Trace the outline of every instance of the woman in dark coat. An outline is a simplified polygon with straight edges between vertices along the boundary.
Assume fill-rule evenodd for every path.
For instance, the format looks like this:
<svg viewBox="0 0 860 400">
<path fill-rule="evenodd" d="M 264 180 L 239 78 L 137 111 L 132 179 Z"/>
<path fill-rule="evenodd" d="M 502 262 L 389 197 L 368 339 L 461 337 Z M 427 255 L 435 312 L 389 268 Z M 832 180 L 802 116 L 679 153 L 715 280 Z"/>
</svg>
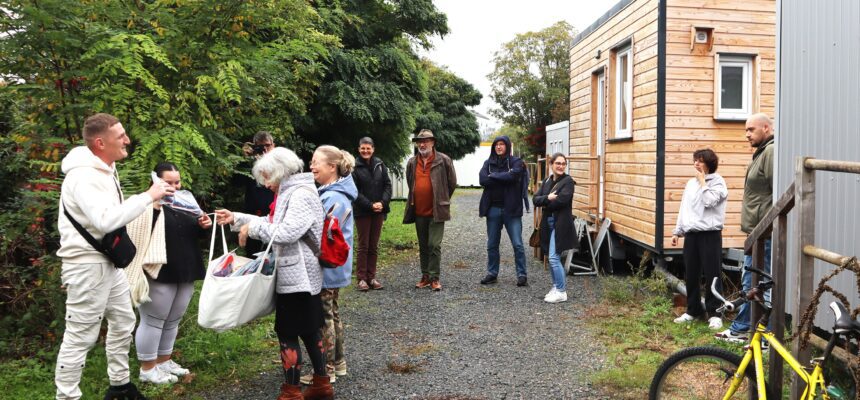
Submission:
<svg viewBox="0 0 860 400">
<path fill-rule="evenodd" d="M 357 244 L 355 249 L 357 276 L 358 281 L 357 288 L 362 291 L 383 289 L 383 286 L 376 277 L 378 251 L 378 244 L 384 220 L 390 210 L 389 205 L 392 194 L 392 186 L 387 169 L 381 160 L 374 156 L 374 141 L 368 137 L 363 137 L 359 143 L 359 156 L 352 174 L 354 182 L 358 190 L 358 196 L 353 202 L 353 209 L 358 237 Z"/>
<path fill-rule="evenodd" d="M 576 245 L 576 241 L 572 211 L 572 204 L 575 182 L 567 173 L 567 159 L 562 153 L 555 153 L 549 159 L 551 174 L 544 182 L 533 198 L 534 206 L 543 208 L 540 230 L 541 246 L 542 251 L 547 254 L 552 276 L 553 286 L 544 299 L 547 303 L 555 303 L 567 301 L 565 271 L 562 265 L 560 256 L 563 251 L 573 249 Z"/>
</svg>

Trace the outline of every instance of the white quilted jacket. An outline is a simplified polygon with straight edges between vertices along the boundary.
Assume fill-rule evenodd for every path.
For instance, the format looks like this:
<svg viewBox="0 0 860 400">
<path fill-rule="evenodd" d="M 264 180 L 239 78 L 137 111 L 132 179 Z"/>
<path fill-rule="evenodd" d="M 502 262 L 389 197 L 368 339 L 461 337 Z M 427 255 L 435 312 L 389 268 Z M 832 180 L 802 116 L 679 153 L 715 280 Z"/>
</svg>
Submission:
<svg viewBox="0 0 860 400">
<path fill-rule="evenodd" d="M 268 216 L 261 217 L 240 213 L 234 213 L 234 223 L 230 228 L 237 232 L 244 224 L 249 224 L 249 236 L 267 244 L 274 234 L 272 249 L 276 257 L 276 293 L 282 294 L 304 292 L 316 295 L 322 290 L 322 270 L 316 257 L 319 252 L 324 216 L 324 212 L 314 184 L 312 173 L 301 173 L 293 175 L 281 182 L 273 219 L 274 223 L 269 222 Z"/>
</svg>

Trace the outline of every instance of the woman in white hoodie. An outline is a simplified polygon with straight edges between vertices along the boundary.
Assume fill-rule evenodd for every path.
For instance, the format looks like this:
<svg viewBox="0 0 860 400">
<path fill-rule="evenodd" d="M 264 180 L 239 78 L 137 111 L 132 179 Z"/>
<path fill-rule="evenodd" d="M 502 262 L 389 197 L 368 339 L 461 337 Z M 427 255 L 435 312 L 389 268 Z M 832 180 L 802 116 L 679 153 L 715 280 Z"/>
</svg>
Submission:
<svg viewBox="0 0 860 400">
<path fill-rule="evenodd" d="M 706 315 L 711 315 L 708 321 L 710 329 L 720 329 L 722 325 L 721 317 L 714 312 L 721 304 L 712 293 L 710 289 L 713 279 L 719 277 L 720 272 L 722 247 L 721 232 L 723 227 L 728 193 L 725 180 L 716 172 L 719 160 L 716 154 L 710 149 L 702 149 L 694 152 L 693 158 L 696 175 L 687 182 L 683 195 L 676 225 L 673 232 L 672 245 L 676 246 L 679 238 L 684 237 L 683 257 L 685 264 L 685 279 L 687 294 L 687 308 L 685 313 L 673 321 L 677 323 L 685 323 Z M 700 299 L 701 294 L 700 283 L 703 275 L 705 279 L 706 309 L 702 307 Z M 717 290 L 722 290 L 719 279 L 717 279 Z"/>
</svg>

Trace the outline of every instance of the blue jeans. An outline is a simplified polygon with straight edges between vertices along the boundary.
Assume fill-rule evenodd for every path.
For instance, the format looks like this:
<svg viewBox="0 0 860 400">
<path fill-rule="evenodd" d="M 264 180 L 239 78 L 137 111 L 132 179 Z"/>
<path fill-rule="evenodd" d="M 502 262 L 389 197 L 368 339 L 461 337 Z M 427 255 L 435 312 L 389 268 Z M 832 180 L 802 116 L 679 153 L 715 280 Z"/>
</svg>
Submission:
<svg viewBox="0 0 860 400">
<path fill-rule="evenodd" d="M 487 267 L 487 271 L 488 275 L 497 276 L 499 272 L 500 262 L 499 246 L 501 238 L 501 232 L 503 225 L 506 230 L 514 251 L 517 277 L 527 277 L 526 264 L 526 258 L 522 236 L 522 217 L 511 217 L 503 215 L 503 209 L 498 207 L 491 207 L 486 217 L 487 233 L 487 252 L 488 256 Z"/>
<path fill-rule="evenodd" d="M 748 303 L 744 303 L 739 308 L 736 316 L 730 327 L 731 331 L 736 333 L 741 332 L 747 332 L 751 330 L 750 312 Z M 764 245 L 764 263 L 763 270 L 769 274 L 771 271 L 771 240 L 767 239 Z M 742 289 L 746 292 L 751 288 L 752 282 L 752 274 L 744 270 L 742 273 Z M 752 266 L 752 255 L 746 255 L 744 259 L 744 266 Z M 766 301 L 770 301 L 770 291 L 767 291 L 764 297 Z"/>
<path fill-rule="evenodd" d="M 553 283 L 556 289 L 560 291 L 566 291 L 566 278 L 564 269 L 561 262 L 560 253 L 556 252 L 556 247 L 554 229 L 550 229 L 550 235 L 548 261 L 550 268 L 551 275 Z M 549 217 L 547 222 L 550 227 L 554 227 L 554 217 Z"/>
</svg>

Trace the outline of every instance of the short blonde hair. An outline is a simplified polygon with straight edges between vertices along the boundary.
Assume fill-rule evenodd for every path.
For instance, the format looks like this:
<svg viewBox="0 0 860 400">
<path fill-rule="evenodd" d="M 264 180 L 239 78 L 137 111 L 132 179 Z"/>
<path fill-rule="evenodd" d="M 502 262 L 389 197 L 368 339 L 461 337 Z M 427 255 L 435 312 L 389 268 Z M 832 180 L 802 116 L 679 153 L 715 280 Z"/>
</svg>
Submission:
<svg viewBox="0 0 860 400">
<path fill-rule="evenodd" d="M 331 145 L 324 145 L 317 148 L 314 152 L 321 154 L 327 162 L 334 164 L 337 168 L 338 176 L 345 177 L 351 174 L 355 165 L 355 158 L 348 152 Z"/>
<path fill-rule="evenodd" d="M 258 183 L 265 186 L 269 184 L 278 183 L 289 178 L 291 176 L 302 171 L 304 164 L 302 160 L 292 151 L 283 147 L 276 147 L 259 158 L 253 166 L 252 173 Z"/>
</svg>

